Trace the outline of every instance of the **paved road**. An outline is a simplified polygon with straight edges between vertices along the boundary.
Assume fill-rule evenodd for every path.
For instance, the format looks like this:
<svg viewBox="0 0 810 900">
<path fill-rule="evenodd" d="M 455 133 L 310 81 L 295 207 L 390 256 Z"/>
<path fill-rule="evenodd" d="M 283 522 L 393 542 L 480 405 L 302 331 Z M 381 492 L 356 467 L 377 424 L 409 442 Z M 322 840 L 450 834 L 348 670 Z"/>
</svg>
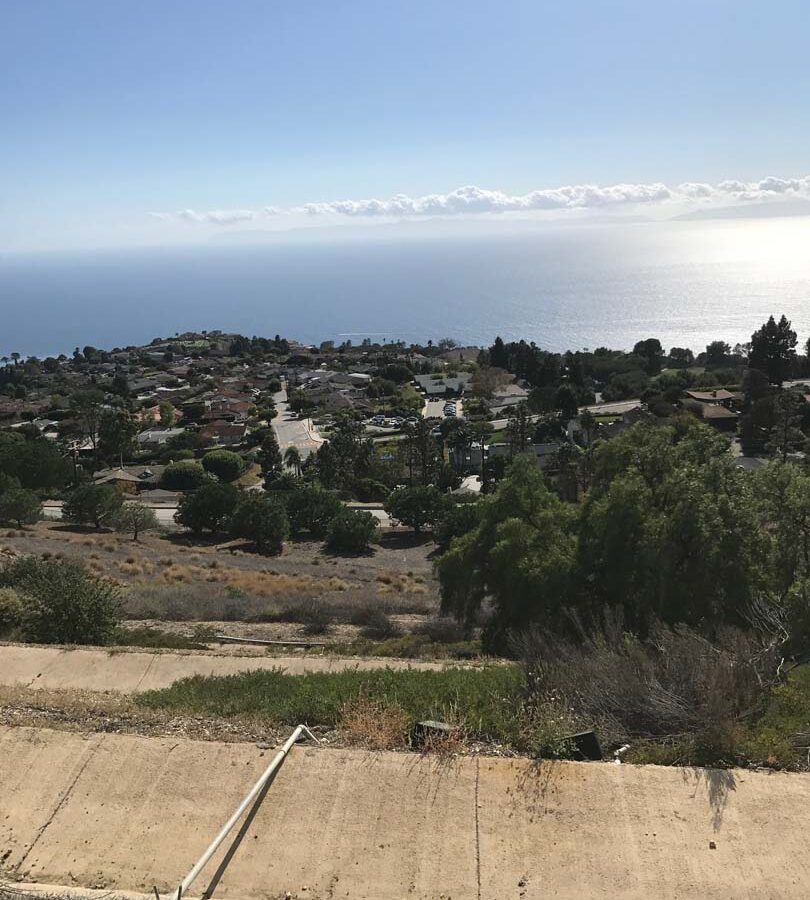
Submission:
<svg viewBox="0 0 810 900">
<path fill-rule="evenodd" d="M 304 744 L 292 749 L 264 799 L 224 844 L 189 894 L 251 900 L 273 897 L 437 900 L 519 900 L 601 898 L 684 900 L 807 898 L 810 868 L 805 842 L 810 780 L 806 774 L 623 765 L 329 749 Z M 148 892 L 154 887 L 168 897 L 270 761 L 271 753 L 253 744 L 100 733 L 85 734 L 17 726 L 0 728 L 0 847 L 4 848 L 4 869 L 32 882 Z M 48 896 L 61 896 L 64 891 L 51 887 Z"/>
<path fill-rule="evenodd" d="M 0 645 L 0 684 L 50 690 L 67 690 L 113 691 L 125 694 L 167 687 L 178 680 L 196 675 L 228 675 L 240 672 L 280 667 L 291 673 L 341 671 L 347 669 L 415 668 L 436 670 L 444 668 L 444 664 L 382 659 L 358 659 L 349 657 L 305 656 L 246 656 L 167 652 L 162 653 L 126 651 L 112 653 L 101 649 L 70 649 L 14 645 Z"/>
<path fill-rule="evenodd" d="M 297 447 L 303 459 L 311 453 L 317 450 L 323 440 L 318 433 L 311 419 L 299 419 L 290 413 L 287 399 L 286 382 L 284 388 L 273 396 L 278 414 L 272 421 L 273 426 L 282 454 L 291 446 Z"/>
<path fill-rule="evenodd" d="M 174 516 L 177 509 L 177 505 L 172 505 L 150 506 L 146 504 L 153 511 L 160 524 L 164 526 L 171 526 L 175 525 Z M 43 506 L 43 518 L 47 520 L 62 520 L 62 509 L 61 505 L 51 504 Z"/>
</svg>

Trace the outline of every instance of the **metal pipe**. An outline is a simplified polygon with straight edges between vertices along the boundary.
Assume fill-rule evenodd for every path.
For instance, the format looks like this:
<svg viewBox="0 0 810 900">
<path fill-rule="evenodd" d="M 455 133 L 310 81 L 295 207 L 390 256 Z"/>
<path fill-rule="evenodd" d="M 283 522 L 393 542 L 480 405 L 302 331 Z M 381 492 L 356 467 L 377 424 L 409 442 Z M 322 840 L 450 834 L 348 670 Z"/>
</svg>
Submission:
<svg viewBox="0 0 810 900">
<path fill-rule="evenodd" d="M 263 773 L 219 832 L 205 851 L 179 885 L 175 895 L 175 900 L 180 900 L 208 862 L 229 833 L 281 764 L 292 747 L 304 731 L 317 744 L 317 739 L 305 725 L 301 724 L 295 729 Z"/>
</svg>

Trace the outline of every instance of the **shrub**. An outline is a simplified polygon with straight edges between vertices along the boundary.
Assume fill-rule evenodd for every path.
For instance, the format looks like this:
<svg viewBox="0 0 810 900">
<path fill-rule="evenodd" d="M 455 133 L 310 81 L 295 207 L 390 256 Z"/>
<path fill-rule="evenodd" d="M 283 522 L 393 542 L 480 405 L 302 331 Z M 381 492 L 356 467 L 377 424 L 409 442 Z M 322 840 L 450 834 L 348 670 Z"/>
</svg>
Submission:
<svg viewBox="0 0 810 900">
<path fill-rule="evenodd" d="M 0 635 L 6 634 L 19 626 L 21 622 L 22 610 L 22 605 L 21 600 L 17 592 L 9 588 L 0 588 Z"/>
<path fill-rule="evenodd" d="M 245 468 L 244 460 L 238 454 L 227 450 L 222 449 L 210 451 L 202 458 L 202 465 L 205 470 L 223 482 L 233 482 L 241 476 Z"/>
<path fill-rule="evenodd" d="M 730 742 L 734 727 L 763 706 L 776 682 L 783 662 L 780 645 L 754 633 L 726 627 L 712 643 L 685 626 L 668 627 L 655 623 L 646 641 L 625 633 L 620 616 L 609 613 L 598 630 L 580 633 L 578 641 L 533 631 L 521 640 L 530 696 L 536 708 L 553 706 L 571 712 L 581 726 L 596 728 L 609 743 L 622 743 L 640 738 L 670 739 L 676 735 L 690 754 L 682 763 L 703 764 L 732 762 L 733 747 Z"/>
<path fill-rule="evenodd" d="M 0 522 L 7 523 L 15 523 L 21 530 L 25 524 L 34 524 L 40 519 L 42 514 L 40 500 L 34 492 L 23 488 L 15 488 L 0 494 Z"/>
<path fill-rule="evenodd" d="M 352 609 L 349 615 L 349 623 L 356 626 L 365 626 L 373 623 L 380 610 L 378 605 L 370 603 L 365 603 Z"/>
<path fill-rule="evenodd" d="M 63 520 L 78 524 L 93 524 L 97 529 L 113 519 L 122 506 L 123 499 L 120 493 L 113 487 L 109 485 L 85 484 L 77 487 L 69 493 L 63 505 L 62 514 Z"/>
<path fill-rule="evenodd" d="M 395 703 L 387 704 L 380 700 L 359 695 L 344 703 L 340 711 L 339 727 L 349 741 L 353 744 L 372 750 L 390 750 L 404 746 L 407 742 L 410 724 L 408 717 L 404 710 Z"/>
<path fill-rule="evenodd" d="M 199 462 L 184 460 L 167 465 L 160 477 L 159 486 L 163 489 L 175 491 L 192 491 L 205 485 L 213 480 Z"/>
<path fill-rule="evenodd" d="M 173 633 L 152 627 L 125 628 L 120 626 L 115 629 L 114 636 L 114 644 L 121 646 L 129 647 L 152 648 L 196 650 L 207 650 L 206 644 L 196 640 L 188 638 L 183 635 Z"/>
<path fill-rule="evenodd" d="M 300 623 L 305 626 L 305 631 L 310 634 L 321 634 L 326 632 L 334 619 L 334 612 L 329 604 L 312 598 L 308 598 L 297 603 L 287 605 L 273 618 L 277 621 Z"/>
<path fill-rule="evenodd" d="M 358 478 L 353 483 L 353 488 L 356 499 L 362 502 L 384 502 L 389 494 L 389 488 L 383 483 L 370 478 Z"/>
<path fill-rule="evenodd" d="M 155 512 L 151 509 L 139 503 L 129 503 L 122 506 L 114 516 L 114 526 L 117 531 L 132 534 L 133 540 L 137 541 L 141 531 L 158 529 L 159 525 Z"/>
<path fill-rule="evenodd" d="M 333 518 L 329 525 L 326 540 L 326 547 L 333 552 L 358 554 L 367 550 L 370 542 L 376 533 L 378 526 L 377 519 L 370 513 L 365 511 L 343 508 Z"/>
<path fill-rule="evenodd" d="M 240 498 L 239 491 L 233 485 L 215 483 L 205 484 L 182 498 L 175 516 L 176 522 L 190 529 L 197 536 L 206 530 L 216 532 L 224 529 L 237 506 Z"/>
<path fill-rule="evenodd" d="M 421 624 L 417 629 L 418 633 L 424 635 L 434 642 L 439 643 L 459 643 L 465 639 L 465 629 L 455 619 L 448 617 L 435 617 Z"/>
<path fill-rule="evenodd" d="M 253 540 L 258 551 L 263 554 L 280 553 L 283 547 L 283 543 L 289 534 L 289 521 L 283 505 L 272 497 L 251 497 L 241 501 L 236 508 L 230 521 L 230 531 L 233 536 Z"/>
<path fill-rule="evenodd" d="M 0 586 L 11 587 L 19 594 L 22 603 L 21 628 L 26 639 L 43 643 L 106 644 L 112 640 L 119 616 L 119 590 L 113 582 L 94 576 L 78 564 L 55 560 L 43 560 L 32 557 L 25 557 L 10 563 L 0 573 Z"/>
<path fill-rule="evenodd" d="M 367 614 L 365 623 L 360 631 L 361 637 L 377 640 L 383 640 L 399 636 L 401 631 L 397 625 L 381 610 L 377 609 Z"/>
</svg>

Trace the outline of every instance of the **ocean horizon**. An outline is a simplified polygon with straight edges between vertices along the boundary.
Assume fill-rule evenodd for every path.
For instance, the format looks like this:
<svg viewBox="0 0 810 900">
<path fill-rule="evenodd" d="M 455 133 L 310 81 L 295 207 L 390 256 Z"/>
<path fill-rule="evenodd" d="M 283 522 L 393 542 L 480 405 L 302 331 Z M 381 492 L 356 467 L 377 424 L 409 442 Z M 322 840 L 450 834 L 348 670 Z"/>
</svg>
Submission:
<svg viewBox="0 0 810 900">
<path fill-rule="evenodd" d="M 803 342 L 810 334 L 810 217 L 756 220 L 669 222 L 564 226 L 481 235 L 435 234 L 382 237 L 372 240 L 279 240 L 248 244 L 222 240 L 203 245 L 113 251 L 31 254 L 0 257 L 0 352 L 42 356 L 70 353 L 75 346 L 111 347 L 138 344 L 177 332 L 214 329 L 268 336 L 279 334 L 306 342 L 374 339 L 419 342 L 450 337 L 463 344 L 489 344 L 498 334 L 508 341 L 523 338 L 553 352 L 598 347 L 630 349 L 637 340 L 657 336 L 665 347 L 684 346 L 700 352 L 713 339 L 744 343 L 769 314 L 787 314 Z"/>
</svg>

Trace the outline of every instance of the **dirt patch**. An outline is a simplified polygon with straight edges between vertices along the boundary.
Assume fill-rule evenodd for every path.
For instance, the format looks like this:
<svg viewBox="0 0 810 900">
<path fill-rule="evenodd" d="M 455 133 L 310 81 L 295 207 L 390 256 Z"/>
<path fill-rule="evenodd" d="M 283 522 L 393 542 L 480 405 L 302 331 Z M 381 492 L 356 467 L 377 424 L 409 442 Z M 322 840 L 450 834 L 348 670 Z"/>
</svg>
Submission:
<svg viewBox="0 0 810 900">
<path fill-rule="evenodd" d="M 432 573 L 433 543 L 393 535 L 384 537 L 370 554 L 358 557 L 340 557 L 325 553 L 320 543 L 304 541 L 288 542 L 281 556 L 265 557 L 246 552 L 233 543 L 195 542 L 181 534 L 147 534 L 138 542 L 117 534 L 44 522 L 23 531 L 11 530 L 0 533 L 0 554 L 28 554 L 82 561 L 92 572 L 118 581 L 124 590 L 123 611 L 125 618 L 162 626 L 167 622 L 273 624 L 259 630 L 273 639 L 299 637 L 307 623 L 284 617 L 285 609 L 304 603 L 324 604 L 330 610 L 325 623 L 331 641 L 355 640 L 356 629 L 346 627 L 355 609 L 371 605 L 396 618 L 407 632 L 438 611 L 438 588 Z"/>
</svg>

